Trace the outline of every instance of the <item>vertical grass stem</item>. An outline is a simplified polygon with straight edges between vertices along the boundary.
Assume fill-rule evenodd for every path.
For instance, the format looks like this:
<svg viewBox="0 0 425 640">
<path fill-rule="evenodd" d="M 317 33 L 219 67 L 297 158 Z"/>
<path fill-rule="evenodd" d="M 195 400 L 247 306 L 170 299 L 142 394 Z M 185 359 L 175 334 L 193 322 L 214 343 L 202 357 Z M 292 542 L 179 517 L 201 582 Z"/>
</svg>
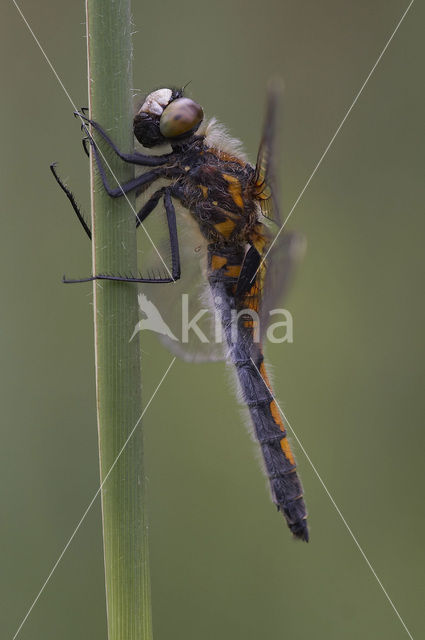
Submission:
<svg viewBox="0 0 425 640">
<path fill-rule="evenodd" d="M 102 488 L 102 507 L 108 634 L 109 640 L 152 640 L 145 483 L 143 460 L 143 431 L 139 425 Z M 97 406 L 101 482 L 106 476 L 128 435 L 142 414 L 140 343 L 130 339 L 138 319 L 136 286 L 128 283 L 105 281 L 94 281 L 94 306 Z M 88 58 L 89 104 L 91 117 L 103 126 L 121 149 L 129 150 L 133 147 L 132 122 L 132 61 L 130 0 L 86 0 Z M 103 189 L 91 158 L 91 189 L 93 244 L 93 273 L 134 273 L 137 269 L 134 213 L 125 197 L 111 199 Z M 111 168 L 121 184 L 133 177 L 134 168 L 124 163 L 101 146 Z M 109 176 L 111 185 L 116 186 L 114 178 Z M 130 195 L 130 202 L 134 208 L 134 200 Z"/>
</svg>

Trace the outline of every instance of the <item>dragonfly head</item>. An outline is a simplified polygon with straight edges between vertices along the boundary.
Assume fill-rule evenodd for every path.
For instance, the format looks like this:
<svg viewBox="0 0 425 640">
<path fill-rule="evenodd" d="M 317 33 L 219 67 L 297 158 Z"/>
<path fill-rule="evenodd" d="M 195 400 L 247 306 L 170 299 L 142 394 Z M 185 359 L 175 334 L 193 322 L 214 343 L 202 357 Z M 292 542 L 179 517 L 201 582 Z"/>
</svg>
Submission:
<svg viewBox="0 0 425 640">
<path fill-rule="evenodd" d="M 149 94 L 134 118 L 133 127 L 136 138 L 143 146 L 149 148 L 169 143 L 174 144 L 187 141 L 197 130 L 204 117 L 202 107 L 191 99 L 183 97 L 183 89 L 171 89 L 163 88 Z"/>
</svg>

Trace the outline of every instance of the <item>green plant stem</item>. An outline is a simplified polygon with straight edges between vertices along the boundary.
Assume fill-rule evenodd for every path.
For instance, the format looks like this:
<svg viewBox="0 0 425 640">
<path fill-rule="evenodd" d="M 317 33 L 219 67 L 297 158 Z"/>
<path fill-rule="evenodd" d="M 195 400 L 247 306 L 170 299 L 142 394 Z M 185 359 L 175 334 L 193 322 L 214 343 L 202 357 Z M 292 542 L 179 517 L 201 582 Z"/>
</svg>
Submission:
<svg viewBox="0 0 425 640">
<path fill-rule="evenodd" d="M 108 474 L 142 411 L 141 394 L 140 348 L 138 340 L 129 341 L 138 320 L 137 287 L 129 283 L 106 281 L 94 281 L 94 310 L 98 429 L 101 482 L 108 476 L 102 489 L 102 507 L 108 634 L 109 640 L 151 640 L 152 633 L 145 486 L 143 463 L 143 437 L 141 424 L 135 431 L 109 475 Z M 121 149 L 129 150 L 133 147 L 132 122 L 132 65 L 130 0 L 86 0 L 88 49 L 89 104 L 91 117 L 102 125 Z M 126 198 L 111 199 L 103 188 L 91 158 L 92 225 L 93 233 L 93 273 L 136 273 L 135 214 Z M 122 183 L 133 177 L 134 168 L 122 162 L 102 145 L 101 149 L 117 179 Z M 111 186 L 117 186 L 116 181 L 107 171 Z M 129 199 L 134 210 L 134 198 Z"/>
</svg>

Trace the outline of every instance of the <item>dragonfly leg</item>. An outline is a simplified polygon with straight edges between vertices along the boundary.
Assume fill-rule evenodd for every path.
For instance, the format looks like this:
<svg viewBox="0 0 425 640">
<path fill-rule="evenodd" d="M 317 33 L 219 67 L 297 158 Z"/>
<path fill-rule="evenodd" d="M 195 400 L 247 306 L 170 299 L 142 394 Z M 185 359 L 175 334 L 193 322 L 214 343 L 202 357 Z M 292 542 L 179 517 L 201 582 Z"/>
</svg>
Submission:
<svg viewBox="0 0 425 640">
<path fill-rule="evenodd" d="M 128 275 L 100 274 L 80 279 L 71 279 L 63 278 L 63 283 L 74 283 L 87 282 L 95 280 L 110 280 L 134 283 L 170 283 L 179 279 L 181 274 L 181 270 L 178 239 L 177 232 L 177 226 L 175 209 L 171 197 L 173 192 L 171 187 L 163 187 L 156 191 L 138 212 L 136 226 L 140 226 L 158 204 L 159 200 L 163 197 L 165 210 L 166 211 L 171 251 L 171 274 L 165 277 L 150 275 L 147 277 Z"/>
<path fill-rule="evenodd" d="M 145 166 L 158 166 L 167 163 L 174 155 L 174 153 L 163 154 L 159 156 L 142 154 L 138 152 L 135 152 L 128 154 L 121 152 L 111 139 L 103 128 L 96 122 L 88 118 L 84 113 L 76 112 L 73 114 L 92 126 L 92 128 L 100 134 L 106 142 L 123 161 L 133 164 Z"/>
<path fill-rule="evenodd" d="M 68 284 L 90 282 L 96 280 L 108 280 L 132 283 L 148 283 L 152 284 L 165 283 L 173 283 L 177 278 L 167 277 L 137 277 L 124 274 L 120 275 L 104 274 L 98 274 L 93 276 L 89 276 L 85 278 L 77 279 L 69 279 L 64 276 L 63 279 L 63 283 Z"/>
<path fill-rule="evenodd" d="M 90 158 L 89 146 L 89 141 L 87 137 L 85 136 L 82 140 L 82 144 L 84 151 L 88 158 Z"/>
<path fill-rule="evenodd" d="M 135 178 L 115 188 L 111 188 L 107 180 L 105 170 L 102 164 L 98 148 L 92 137 L 90 135 L 87 128 L 83 125 L 86 134 L 90 145 L 94 154 L 95 160 L 105 189 L 110 197 L 115 198 L 119 197 L 139 187 L 152 183 L 157 179 L 165 176 L 165 168 L 159 167 L 146 172 Z"/>
<path fill-rule="evenodd" d="M 162 196 L 164 199 L 164 205 L 166 213 L 171 252 L 172 274 L 174 280 L 180 279 L 181 269 L 178 238 L 177 231 L 177 225 L 175 208 L 170 195 L 175 195 L 172 187 L 163 187 L 155 192 L 139 211 L 137 215 L 136 227 L 140 226 L 157 205 Z"/>
<path fill-rule="evenodd" d="M 55 163 L 53 163 L 49 166 L 56 181 L 59 185 L 66 195 L 72 206 L 74 211 L 76 214 L 79 221 L 90 240 L 92 236 L 90 228 L 79 208 L 73 194 L 70 190 L 64 183 L 58 174 L 55 167 Z"/>
<path fill-rule="evenodd" d="M 146 219 L 149 215 L 157 206 L 159 201 L 163 196 L 166 189 L 165 187 L 162 187 L 152 194 L 152 195 L 149 199 L 138 212 L 136 218 L 136 228 L 140 226 Z"/>
<path fill-rule="evenodd" d="M 164 203 L 166 211 L 171 251 L 172 267 L 172 271 L 174 279 L 179 279 L 181 274 L 181 270 L 178 238 L 175 208 L 171 198 L 172 188 L 166 188 L 164 195 Z"/>
</svg>

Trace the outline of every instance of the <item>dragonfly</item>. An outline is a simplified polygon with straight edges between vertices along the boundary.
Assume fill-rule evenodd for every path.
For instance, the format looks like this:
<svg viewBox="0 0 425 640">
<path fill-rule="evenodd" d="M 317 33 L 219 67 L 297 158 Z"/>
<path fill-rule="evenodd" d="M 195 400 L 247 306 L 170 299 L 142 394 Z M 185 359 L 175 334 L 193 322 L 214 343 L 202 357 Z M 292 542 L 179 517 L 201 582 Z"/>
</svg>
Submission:
<svg viewBox="0 0 425 640">
<path fill-rule="evenodd" d="M 272 84 L 268 92 L 264 126 L 255 166 L 250 164 L 242 150 L 240 142 L 230 137 L 225 128 L 214 119 L 206 120 L 201 106 L 177 88 L 161 88 L 149 93 L 134 117 L 133 128 L 135 139 L 147 150 L 169 145 L 171 151 L 157 155 L 136 150 L 124 154 L 115 144 L 102 126 L 88 117 L 85 109 L 78 113 L 86 135 L 82 143 L 87 154 L 92 153 L 104 188 L 112 199 L 134 191 L 139 195 L 144 195 L 145 201 L 135 217 L 135 228 L 143 226 L 148 217 L 164 218 L 170 262 L 168 272 L 152 271 L 145 274 L 94 274 L 88 277 L 65 282 L 85 282 L 93 280 L 113 280 L 146 284 L 158 299 L 169 298 L 168 291 L 152 285 L 161 284 L 176 288 L 180 280 L 190 292 L 190 275 L 185 270 L 185 251 L 194 244 L 179 241 L 190 226 L 197 237 L 192 254 L 205 261 L 200 269 L 209 304 L 219 319 L 223 336 L 225 357 L 234 369 L 239 384 L 242 401 L 248 409 L 254 433 L 260 449 L 273 500 L 295 538 L 308 542 L 309 536 L 303 490 L 285 426 L 268 377 L 262 347 L 269 312 L 286 291 L 303 245 L 302 238 L 296 233 L 282 232 L 276 175 L 276 147 L 279 89 Z M 122 161 L 142 168 L 140 175 L 116 187 L 110 184 L 102 155 L 95 137 Z M 91 238 L 90 228 L 80 211 L 72 193 L 51 164 L 55 178 L 67 196 L 86 234 Z M 164 337 L 170 349 L 182 357 L 189 357 L 182 345 Z M 204 359 L 216 359 L 211 349 Z M 183 213 L 177 217 L 176 208 Z"/>
</svg>

